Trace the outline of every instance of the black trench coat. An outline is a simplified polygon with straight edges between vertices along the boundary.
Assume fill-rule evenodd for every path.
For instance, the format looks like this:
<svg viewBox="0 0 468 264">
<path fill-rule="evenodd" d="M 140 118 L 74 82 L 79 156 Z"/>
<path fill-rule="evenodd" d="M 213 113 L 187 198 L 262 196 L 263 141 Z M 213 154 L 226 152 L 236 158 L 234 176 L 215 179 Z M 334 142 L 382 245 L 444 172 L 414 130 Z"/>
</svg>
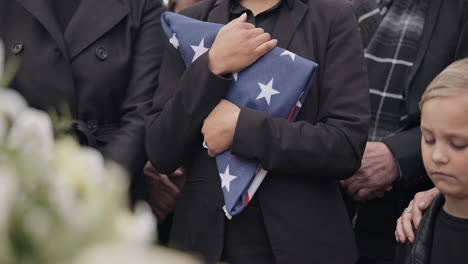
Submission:
<svg viewBox="0 0 468 264">
<path fill-rule="evenodd" d="M 115 160 L 134 174 L 140 173 L 146 159 L 144 149 L 144 123 L 143 116 L 151 104 L 151 99 L 158 84 L 158 76 L 164 41 L 159 19 L 163 9 L 161 0 L 82 0 L 68 26 L 63 32 L 48 1 L 28 0 L 0 0 L 0 37 L 5 44 L 7 57 L 16 57 L 20 59 L 21 65 L 13 81 L 10 86 L 23 94 L 30 105 L 39 109 L 48 110 L 65 104 L 70 108 L 75 122 L 74 126 L 84 143 L 95 146 L 109 159 Z"/>
</svg>

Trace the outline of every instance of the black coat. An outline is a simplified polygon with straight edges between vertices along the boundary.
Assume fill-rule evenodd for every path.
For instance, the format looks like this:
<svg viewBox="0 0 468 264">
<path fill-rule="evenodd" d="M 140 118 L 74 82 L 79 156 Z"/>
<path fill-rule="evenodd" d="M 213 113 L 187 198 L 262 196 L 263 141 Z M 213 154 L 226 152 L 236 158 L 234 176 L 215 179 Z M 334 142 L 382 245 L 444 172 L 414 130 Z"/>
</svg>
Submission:
<svg viewBox="0 0 468 264">
<path fill-rule="evenodd" d="M 438 0 L 431 0 L 424 26 L 423 33 L 415 61 L 407 80 L 404 92 L 404 97 L 406 100 L 406 107 L 408 111 L 408 121 L 404 130 L 400 133 L 388 138 L 383 141 L 390 149 L 398 162 L 402 177 L 400 184 L 406 188 L 413 188 L 418 186 L 423 180 L 428 180 L 423 166 L 420 147 L 421 135 L 419 126 L 420 122 L 420 116 L 419 101 L 426 88 L 433 79 L 446 67 L 453 62 L 463 58 L 468 57 L 468 1 L 464 0 L 454 0 L 450 1 Z"/>
<path fill-rule="evenodd" d="M 434 231 L 437 220 L 437 217 L 445 202 L 444 196 L 440 193 L 433 201 L 431 205 L 424 214 L 417 230 L 414 230 L 416 237 L 414 243 L 408 241 L 404 244 L 398 244 L 395 255 L 395 264 L 426 264 L 431 263 L 431 258 L 432 244 L 434 235 Z"/>
<path fill-rule="evenodd" d="M 290 123 L 283 119 L 271 119 L 265 113 L 246 108 L 242 109 L 239 117 L 232 148 L 233 154 L 256 160 L 269 172 L 253 199 L 258 199 L 273 252 L 278 263 L 354 263 L 357 257 L 352 230 L 336 180 L 350 177 L 359 167 L 366 141 L 370 114 L 367 78 L 361 43 L 352 6 L 349 2 L 340 0 L 286 0 L 287 7 L 281 9 L 276 26 L 272 33 L 279 46 L 318 63 L 317 77 L 298 117 L 298 122 Z M 174 48 L 168 45 L 160 73 L 160 85 L 155 95 L 153 106 L 148 117 L 146 146 L 149 158 L 155 168 L 164 173 L 170 173 L 183 164 L 188 170 L 187 180 L 177 205 L 171 236 L 172 243 L 182 248 L 200 252 L 211 262 L 219 260 L 222 252 L 224 227 L 223 198 L 216 163 L 202 146 L 203 138 L 201 132 L 202 122 L 225 94 L 231 81 L 212 74 L 208 67 L 208 52 L 201 56 L 187 68 Z M 207 0 L 182 13 L 196 19 L 226 24 L 229 20 L 230 0 Z"/>
<path fill-rule="evenodd" d="M 151 99 L 158 84 L 158 73 L 163 50 L 162 32 L 159 17 L 163 10 L 162 2 L 158 0 L 82 0 L 64 33 L 55 17 L 52 6 L 47 1 L 27 0 L 0 0 L 0 36 L 6 47 L 6 56 L 19 58 L 21 65 L 11 85 L 23 95 L 31 106 L 44 110 L 59 108 L 64 104 L 70 108 L 77 129 L 83 134 L 88 134 L 88 141 L 96 140 L 96 147 L 108 158 L 116 161 L 135 174 L 141 171 L 145 161 L 144 140 L 144 115 L 151 104 Z"/>
<path fill-rule="evenodd" d="M 356 222 L 357 242 L 362 257 L 382 259 L 393 259 L 396 245 L 394 234 L 397 219 L 418 190 L 427 189 L 427 184 L 432 184 L 427 176 L 422 163 L 421 150 L 420 114 L 419 103 L 421 97 L 429 83 L 446 67 L 453 62 L 468 56 L 468 0 L 454 0 L 450 1 L 438 0 L 431 0 L 429 6 L 417 55 L 414 64 L 406 81 L 404 96 L 408 113 L 408 123 L 402 132 L 388 138 L 382 141 L 388 146 L 398 163 L 401 172 L 401 176 L 390 193 L 386 193 L 385 198 L 372 200 L 360 205 L 359 216 Z"/>
</svg>

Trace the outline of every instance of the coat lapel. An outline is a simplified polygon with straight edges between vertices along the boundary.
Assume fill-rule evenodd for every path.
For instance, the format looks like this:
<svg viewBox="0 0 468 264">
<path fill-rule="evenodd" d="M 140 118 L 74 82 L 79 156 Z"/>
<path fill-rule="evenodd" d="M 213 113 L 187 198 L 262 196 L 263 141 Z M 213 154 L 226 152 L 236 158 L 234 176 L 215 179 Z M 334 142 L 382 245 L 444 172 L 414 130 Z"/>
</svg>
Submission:
<svg viewBox="0 0 468 264">
<path fill-rule="evenodd" d="M 70 60 L 72 60 L 82 51 L 108 31 L 111 29 L 129 13 L 129 8 L 126 6 L 115 0 L 82 0 L 82 2 L 77 9 L 68 26 L 65 32 L 65 40 L 67 44 Z M 33 2 L 38 0 L 29 0 Z"/>
<path fill-rule="evenodd" d="M 278 39 L 278 46 L 282 48 L 287 49 L 297 29 L 304 17 L 308 9 L 308 6 L 300 0 L 290 1 L 291 4 L 286 8 L 282 8 L 279 15 L 278 20 L 273 31 L 272 38 Z M 287 4 L 286 2 L 282 4 Z M 287 1 L 283 0 L 281 1 Z"/>
<path fill-rule="evenodd" d="M 55 41 L 62 54 L 67 58 L 67 50 L 62 31 L 60 26 L 57 21 L 56 16 L 53 10 L 52 5 L 49 0 L 15 0 L 32 14 L 44 27 L 49 33 Z"/>
<path fill-rule="evenodd" d="M 429 11 L 425 20 L 423 32 L 420 42 L 421 44 L 418 51 L 415 61 L 407 80 L 407 84 L 405 86 L 405 94 L 407 94 L 410 86 L 415 76 L 419 69 L 427 51 L 434 29 L 440 10 L 441 4 L 443 0 L 431 0 L 429 6 Z"/>
</svg>

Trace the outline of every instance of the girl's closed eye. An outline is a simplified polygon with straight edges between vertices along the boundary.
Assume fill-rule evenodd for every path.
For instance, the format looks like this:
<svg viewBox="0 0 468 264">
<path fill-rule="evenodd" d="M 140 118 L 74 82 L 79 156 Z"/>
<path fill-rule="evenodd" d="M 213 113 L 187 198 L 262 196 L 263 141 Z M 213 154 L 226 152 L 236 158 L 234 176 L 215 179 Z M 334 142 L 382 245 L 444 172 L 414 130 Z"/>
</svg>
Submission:
<svg viewBox="0 0 468 264">
<path fill-rule="evenodd" d="M 450 144 L 455 150 L 464 150 L 467 146 L 466 142 L 463 142 L 451 141 Z"/>
<path fill-rule="evenodd" d="M 433 145 L 435 143 L 435 139 L 433 138 L 426 138 L 425 136 L 424 140 L 425 144 L 429 145 Z"/>
</svg>

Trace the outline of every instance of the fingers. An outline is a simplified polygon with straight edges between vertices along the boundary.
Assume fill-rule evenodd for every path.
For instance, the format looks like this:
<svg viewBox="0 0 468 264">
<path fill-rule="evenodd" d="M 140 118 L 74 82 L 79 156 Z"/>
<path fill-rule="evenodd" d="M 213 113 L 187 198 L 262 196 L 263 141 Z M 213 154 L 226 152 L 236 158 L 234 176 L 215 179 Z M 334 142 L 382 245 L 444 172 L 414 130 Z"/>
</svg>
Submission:
<svg viewBox="0 0 468 264">
<path fill-rule="evenodd" d="M 397 224 L 395 233 L 396 241 L 400 243 L 404 243 L 406 242 L 406 238 L 405 234 L 403 230 L 403 226 L 401 222 L 402 222 L 401 215 L 397 220 Z"/>
<path fill-rule="evenodd" d="M 183 175 L 184 173 L 185 175 L 185 171 L 184 167 L 180 167 L 168 176 L 172 179 L 172 177 L 179 177 Z"/>
<path fill-rule="evenodd" d="M 265 33 L 263 28 L 253 28 L 248 30 L 247 30 L 245 34 L 249 37 L 256 37 Z M 250 25 L 252 25 L 251 23 Z"/>
<path fill-rule="evenodd" d="M 408 214 L 409 222 L 412 222 L 415 228 L 417 229 L 421 220 L 423 212 L 415 204 L 411 207 L 412 209 L 411 214 Z"/>
<path fill-rule="evenodd" d="M 360 189 L 360 190 L 356 192 L 357 193 L 353 196 L 353 200 L 354 199 L 358 201 L 366 201 L 374 198 L 372 194 L 371 196 L 371 190 L 367 189 Z"/>
<path fill-rule="evenodd" d="M 401 221 L 403 232 L 404 237 L 406 237 L 410 242 L 414 242 L 414 235 L 412 223 L 412 212 L 414 203 L 413 199 L 409 204 L 407 208 L 408 208 L 412 211 L 410 212 L 406 212 L 406 208 L 405 210 L 401 216 Z"/>
<path fill-rule="evenodd" d="M 154 189 L 148 193 L 148 201 L 154 212 L 157 208 L 160 211 L 168 212 L 173 211 L 173 210 L 175 206 L 175 197 L 164 190 L 155 188 L 157 189 Z"/>
<path fill-rule="evenodd" d="M 349 187 L 353 182 L 358 181 L 362 181 L 363 177 L 363 170 L 360 168 L 353 176 L 349 178 L 342 181 L 341 181 L 343 186 L 347 189 L 349 189 Z M 353 195 L 355 193 L 350 193 L 350 195 Z"/>
<path fill-rule="evenodd" d="M 151 206 L 152 211 L 153 213 L 156 217 L 158 223 L 162 223 L 166 219 L 167 215 L 169 212 L 161 209 L 157 207 L 153 206 Z"/>
<path fill-rule="evenodd" d="M 397 223 L 396 234 L 400 243 L 405 243 L 407 239 L 412 243 L 414 242 L 414 235 L 413 228 L 411 222 L 411 212 L 407 211 L 409 210 L 407 209 L 412 210 L 414 203 L 413 199 L 409 204 L 407 208 L 403 211 L 402 215 L 398 218 Z"/>
<path fill-rule="evenodd" d="M 208 149 L 208 151 L 207 151 L 209 156 L 213 158 L 216 156 L 216 152 L 212 151 L 214 150 Z"/>
<path fill-rule="evenodd" d="M 413 224 L 416 229 L 419 227 L 420 221 L 422 217 L 423 211 L 425 211 L 432 202 L 435 197 L 440 192 L 435 188 L 429 190 L 424 192 L 420 192 L 415 195 L 414 202 L 412 207 L 411 216 Z"/>
<path fill-rule="evenodd" d="M 364 185 L 362 180 L 356 179 L 358 180 L 353 181 L 349 184 L 347 188 L 348 190 L 349 195 L 353 196 L 354 195 L 361 189 L 365 188 L 365 185 Z"/>
<path fill-rule="evenodd" d="M 150 174 L 156 172 L 156 171 L 150 162 L 151 161 L 147 161 L 147 163 L 145 165 L 143 170 L 144 174 L 148 174 L 146 173 Z"/>
<path fill-rule="evenodd" d="M 257 57 L 261 57 L 262 56 L 271 50 L 275 47 L 276 47 L 278 41 L 276 39 L 272 39 L 262 44 L 256 48 L 254 52 L 256 53 Z"/>
<path fill-rule="evenodd" d="M 271 40 L 271 35 L 268 33 L 263 33 L 256 35 L 252 40 L 252 45 L 255 45 L 253 46 L 257 47 Z"/>
<path fill-rule="evenodd" d="M 234 26 L 240 27 L 238 28 L 245 30 L 250 30 L 255 29 L 255 25 L 254 25 L 251 23 L 245 22 L 241 22 L 243 23 L 240 23 Z"/>
<path fill-rule="evenodd" d="M 165 174 L 162 174 L 155 170 L 151 163 L 148 161 L 145 165 L 144 169 L 146 189 L 148 197 L 147 198 L 153 213 L 157 219 L 160 223 L 164 221 L 168 213 L 173 211 L 175 207 L 176 201 L 180 194 L 180 190 L 178 186 L 170 179 L 170 176 L 180 177 L 184 172 L 182 167 L 173 172 L 169 176 Z"/>
<path fill-rule="evenodd" d="M 375 197 L 379 198 L 383 198 L 385 194 L 385 191 L 374 191 L 373 193 Z"/>
<path fill-rule="evenodd" d="M 419 209 L 423 210 L 423 211 L 427 209 L 432 202 L 435 197 L 439 194 L 439 191 L 435 188 L 433 188 L 424 192 L 418 193 L 415 195 L 415 199 L 416 199 L 415 204 L 416 202 L 419 208 Z M 419 197 L 416 198 L 416 196 L 417 196 Z"/>
</svg>

